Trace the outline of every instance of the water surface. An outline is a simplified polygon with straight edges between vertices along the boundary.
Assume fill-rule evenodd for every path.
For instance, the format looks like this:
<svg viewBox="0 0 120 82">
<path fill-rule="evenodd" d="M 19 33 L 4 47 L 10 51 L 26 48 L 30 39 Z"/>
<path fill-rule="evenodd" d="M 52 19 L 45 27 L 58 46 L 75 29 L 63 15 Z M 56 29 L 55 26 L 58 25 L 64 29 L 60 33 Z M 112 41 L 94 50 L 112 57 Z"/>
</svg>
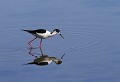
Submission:
<svg viewBox="0 0 120 82">
<path fill-rule="evenodd" d="M 11 1 L 5 0 L 0 2 L 0 29 L 1 27 L 0 34 L 0 78 L 1 82 L 22 82 L 20 81 L 27 82 L 37 82 L 41 81 L 50 82 L 67 82 L 65 81 L 74 82 L 119 82 L 120 78 L 119 79 L 120 73 L 120 50 L 119 52 L 120 46 L 120 41 L 119 37 L 120 33 L 120 22 L 119 24 L 120 18 L 120 0 L 103 0 L 105 1 L 97 0 L 56 0 L 44 0 L 46 1 L 40 0 L 22 0 L 18 1 L 14 0 Z M 64 40 L 59 36 L 55 36 L 49 39 L 43 40 L 43 50 L 44 54 L 46 54 L 50 56 L 54 56 L 58 58 L 62 56 L 64 53 L 66 54 L 61 65 L 57 65 L 53 63 L 47 66 L 27 65 L 22 65 L 34 60 L 34 57 L 28 54 L 29 52 L 27 42 L 35 37 L 25 32 L 21 31 L 21 29 L 37 29 L 42 28 L 47 29 L 51 31 L 56 28 L 60 29 L 65 38 Z M 37 54 L 34 55 L 40 56 L 40 52 L 38 48 L 32 51 Z M 39 39 L 38 39 L 32 43 L 35 47 L 39 45 Z"/>
</svg>

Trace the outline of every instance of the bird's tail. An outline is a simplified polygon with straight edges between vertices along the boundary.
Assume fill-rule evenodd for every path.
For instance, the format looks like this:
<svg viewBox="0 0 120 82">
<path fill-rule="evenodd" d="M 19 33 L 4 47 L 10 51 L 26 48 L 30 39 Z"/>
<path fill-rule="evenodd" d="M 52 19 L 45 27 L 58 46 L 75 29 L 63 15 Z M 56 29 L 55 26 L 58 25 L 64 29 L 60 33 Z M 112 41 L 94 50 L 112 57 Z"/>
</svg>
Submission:
<svg viewBox="0 0 120 82">
<path fill-rule="evenodd" d="M 23 31 L 27 31 L 28 33 L 28 30 L 20 29 Z"/>
<path fill-rule="evenodd" d="M 25 31 L 29 33 L 34 34 L 36 32 L 32 30 L 26 30 L 22 29 L 20 30 Z"/>
</svg>

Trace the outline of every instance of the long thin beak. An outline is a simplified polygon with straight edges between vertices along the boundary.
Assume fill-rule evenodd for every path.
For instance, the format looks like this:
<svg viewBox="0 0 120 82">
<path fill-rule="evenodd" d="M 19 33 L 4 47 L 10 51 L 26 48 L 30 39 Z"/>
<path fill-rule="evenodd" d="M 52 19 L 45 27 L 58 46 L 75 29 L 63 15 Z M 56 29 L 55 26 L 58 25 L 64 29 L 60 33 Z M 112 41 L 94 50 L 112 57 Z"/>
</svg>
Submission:
<svg viewBox="0 0 120 82">
<path fill-rule="evenodd" d="M 63 34 L 59 34 L 63 39 L 65 38 L 61 35 Z"/>
</svg>

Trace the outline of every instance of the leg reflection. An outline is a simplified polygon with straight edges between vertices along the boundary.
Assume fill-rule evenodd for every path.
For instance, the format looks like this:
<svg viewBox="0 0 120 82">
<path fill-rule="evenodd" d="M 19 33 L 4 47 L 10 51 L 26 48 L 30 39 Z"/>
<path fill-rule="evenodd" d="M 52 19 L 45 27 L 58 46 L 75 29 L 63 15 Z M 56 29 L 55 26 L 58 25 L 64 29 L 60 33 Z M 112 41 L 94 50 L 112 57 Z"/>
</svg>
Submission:
<svg viewBox="0 0 120 82">
<path fill-rule="evenodd" d="M 28 54 L 29 54 L 34 57 L 37 58 L 39 58 L 33 54 L 36 54 L 32 52 L 34 50 L 31 48 Z"/>
<path fill-rule="evenodd" d="M 43 57 L 43 52 L 41 48 L 39 48 L 42 55 Z"/>
</svg>

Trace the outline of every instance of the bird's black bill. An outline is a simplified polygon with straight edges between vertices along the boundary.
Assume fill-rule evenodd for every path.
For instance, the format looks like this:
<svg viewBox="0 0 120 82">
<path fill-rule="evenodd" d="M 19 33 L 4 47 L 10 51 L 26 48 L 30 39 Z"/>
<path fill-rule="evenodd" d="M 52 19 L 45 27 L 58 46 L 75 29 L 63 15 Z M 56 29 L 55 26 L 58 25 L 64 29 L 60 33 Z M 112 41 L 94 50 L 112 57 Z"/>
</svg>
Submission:
<svg viewBox="0 0 120 82">
<path fill-rule="evenodd" d="M 64 36 L 63 38 L 62 34 L 59 35 L 64 39 Z"/>
</svg>

